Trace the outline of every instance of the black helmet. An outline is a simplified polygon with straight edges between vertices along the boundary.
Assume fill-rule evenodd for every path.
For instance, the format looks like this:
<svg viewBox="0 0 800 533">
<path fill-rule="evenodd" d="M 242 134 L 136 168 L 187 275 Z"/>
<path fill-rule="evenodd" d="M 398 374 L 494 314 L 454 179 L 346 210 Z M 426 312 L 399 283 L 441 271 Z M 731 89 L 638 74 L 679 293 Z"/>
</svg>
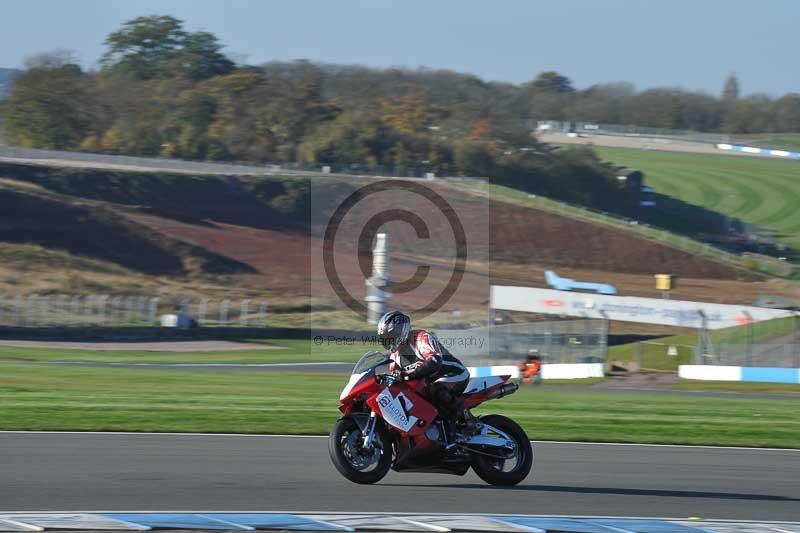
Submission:
<svg viewBox="0 0 800 533">
<path fill-rule="evenodd" d="M 378 322 L 377 328 L 378 338 L 385 349 L 393 352 L 397 350 L 403 343 L 407 342 L 411 327 L 411 319 L 406 315 L 398 311 L 392 311 L 383 315 Z"/>
</svg>

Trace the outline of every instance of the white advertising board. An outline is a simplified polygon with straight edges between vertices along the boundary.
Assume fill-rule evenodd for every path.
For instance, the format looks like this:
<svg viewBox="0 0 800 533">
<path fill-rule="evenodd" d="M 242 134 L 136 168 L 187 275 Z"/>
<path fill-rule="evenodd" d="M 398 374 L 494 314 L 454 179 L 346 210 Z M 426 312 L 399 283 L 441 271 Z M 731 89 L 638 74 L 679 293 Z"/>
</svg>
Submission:
<svg viewBox="0 0 800 533">
<path fill-rule="evenodd" d="M 790 311 L 742 305 L 734 305 L 640 297 L 603 295 L 514 286 L 491 286 L 490 309 L 517 311 L 578 317 L 605 318 L 612 320 L 687 327 L 702 328 L 704 315 L 707 329 L 717 329 L 777 318 L 792 316 Z"/>
</svg>

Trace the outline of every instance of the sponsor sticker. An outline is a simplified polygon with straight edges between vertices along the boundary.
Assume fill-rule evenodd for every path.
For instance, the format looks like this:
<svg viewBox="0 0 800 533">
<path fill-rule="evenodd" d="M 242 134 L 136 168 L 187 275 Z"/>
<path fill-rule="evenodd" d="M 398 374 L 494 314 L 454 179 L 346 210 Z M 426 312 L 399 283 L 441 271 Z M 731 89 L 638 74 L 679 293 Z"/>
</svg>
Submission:
<svg viewBox="0 0 800 533">
<path fill-rule="evenodd" d="M 398 393 L 397 397 L 393 397 L 389 389 L 387 387 L 377 398 L 377 402 L 383 417 L 389 424 L 407 432 L 413 427 L 417 420 L 416 416 L 408 416 L 408 413 L 413 406 L 413 404 L 402 392 Z"/>
</svg>

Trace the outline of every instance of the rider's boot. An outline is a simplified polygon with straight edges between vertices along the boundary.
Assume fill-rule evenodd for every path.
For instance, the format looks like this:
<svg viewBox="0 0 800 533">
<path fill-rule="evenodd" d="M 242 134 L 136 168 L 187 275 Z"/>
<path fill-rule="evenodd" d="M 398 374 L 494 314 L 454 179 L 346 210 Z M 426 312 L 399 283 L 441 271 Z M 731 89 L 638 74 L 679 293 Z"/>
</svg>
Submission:
<svg viewBox="0 0 800 533">
<path fill-rule="evenodd" d="M 442 417 L 442 425 L 445 435 L 445 450 L 449 452 L 450 451 L 456 449 L 458 445 L 458 436 L 456 424 L 448 417 Z"/>
<path fill-rule="evenodd" d="M 463 432 L 466 436 L 471 436 L 479 432 L 481 425 L 479 419 L 473 415 L 469 409 L 464 408 L 461 413 L 459 418 L 462 422 Z"/>
</svg>

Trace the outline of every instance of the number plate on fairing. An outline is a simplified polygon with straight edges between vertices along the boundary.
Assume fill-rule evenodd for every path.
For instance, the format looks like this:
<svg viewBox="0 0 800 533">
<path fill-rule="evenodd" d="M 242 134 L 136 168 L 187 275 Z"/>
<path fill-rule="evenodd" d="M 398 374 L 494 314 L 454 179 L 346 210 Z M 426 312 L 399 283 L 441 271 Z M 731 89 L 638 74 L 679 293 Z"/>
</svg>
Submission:
<svg viewBox="0 0 800 533">
<path fill-rule="evenodd" d="M 395 398 L 393 397 L 389 388 L 385 388 L 377 397 L 376 400 L 384 419 L 390 424 L 407 433 L 417 422 L 418 418 L 409 414 L 413 404 L 407 396 L 400 391 Z"/>
</svg>

